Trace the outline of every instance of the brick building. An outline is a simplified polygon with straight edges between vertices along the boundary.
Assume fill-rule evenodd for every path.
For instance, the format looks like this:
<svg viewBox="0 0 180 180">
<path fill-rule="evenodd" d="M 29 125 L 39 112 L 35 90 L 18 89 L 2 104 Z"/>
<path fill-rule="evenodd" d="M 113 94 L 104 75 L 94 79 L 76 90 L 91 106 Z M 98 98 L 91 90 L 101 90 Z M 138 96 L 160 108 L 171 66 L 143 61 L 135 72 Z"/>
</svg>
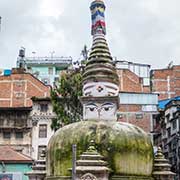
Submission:
<svg viewBox="0 0 180 180">
<path fill-rule="evenodd" d="M 157 114 L 157 108 L 158 98 L 157 94 L 147 93 L 127 92 L 120 92 L 119 96 L 120 100 L 120 105 L 118 113 L 118 120 L 124 122 L 135 124 L 135 125 L 140 127 L 150 135 L 153 141 L 153 133 L 152 135 L 153 129 L 153 119 L 155 114 Z"/>
<path fill-rule="evenodd" d="M 31 98 L 33 97 L 46 98 L 50 96 L 50 87 L 45 85 L 40 81 L 32 75 L 23 71 L 23 69 L 12 69 L 12 73 L 6 75 L 0 76 L 0 134 L 0 145 L 3 146 L 8 145 L 12 147 L 17 151 L 30 156 L 32 155 L 32 131 L 33 127 L 31 115 L 31 111 L 33 110 L 33 104 Z"/>
<path fill-rule="evenodd" d="M 151 70 L 151 91 L 159 94 L 159 100 L 168 99 L 175 97 L 180 95 L 180 65 L 174 65 L 174 66 L 164 69 L 159 69 Z"/>
<path fill-rule="evenodd" d="M 150 65 L 146 64 L 142 64 L 125 61 L 115 60 L 116 67 L 119 78 L 119 83 L 120 81 L 119 87 L 120 91 L 125 92 L 136 92 L 141 93 L 139 92 L 145 93 L 149 93 L 150 91 Z"/>
<path fill-rule="evenodd" d="M 34 96 L 39 97 L 49 97 L 50 95 L 50 87 L 45 85 L 40 81 L 32 75 L 29 73 L 24 73 L 23 69 L 12 69 L 12 74 L 1 76 L 0 77 L 0 107 L 30 107 L 32 106 L 32 102 L 31 98 Z"/>
<path fill-rule="evenodd" d="M 119 78 L 119 87 L 120 91 L 119 95 L 120 101 L 120 106 L 118 114 L 118 119 L 119 121 L 131 123 L 136 125 L 140 127 L 152 136 L 154 136 L 150 133 L 153 131 L 153 120 L 154 114 L 157 114 L 158 94 L 150 92 L 150 65 L 145 64 L 141 64 L 124 61 L 120 61 L 116 60 L 115 63 L 116 63 L 116 67 Z"/>
</svg>

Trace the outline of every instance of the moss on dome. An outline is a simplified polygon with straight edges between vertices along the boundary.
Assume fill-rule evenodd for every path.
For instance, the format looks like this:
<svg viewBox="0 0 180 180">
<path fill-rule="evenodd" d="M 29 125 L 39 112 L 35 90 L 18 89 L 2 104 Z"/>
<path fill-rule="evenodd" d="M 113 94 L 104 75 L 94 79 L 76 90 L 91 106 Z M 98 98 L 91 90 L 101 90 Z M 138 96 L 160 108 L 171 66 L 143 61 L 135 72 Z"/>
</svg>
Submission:
<svg viewBox="0 0 180 180">
<path fill-rule="evenodd" d="M 72 144 L 77 144 L 77 157 L 85 151 L 86 151 L 89 143 L 92 139 L 95 141 L 97 150 L 105 157 L 108 162 L 109 166 L 112 170 L 112 174 L 121 175 L 125 174 L 128 175 L 139 175 L 150 176 L 152 172 L 153 162 L 153 150 L 151 142 L 148 136 L 144 131 L 139 128 L 135 126 L 130 124 L 117 122 L 105 121 L 87 120 L 89 121 L 83 121 L 66 126 L 57 131 L 50 141 L 48 146 L 47 169 L 47 175 L 55 177 L 56 176 L 67 176 L 71 173 L 67 170 L 72 167 Z"/>
</svg>

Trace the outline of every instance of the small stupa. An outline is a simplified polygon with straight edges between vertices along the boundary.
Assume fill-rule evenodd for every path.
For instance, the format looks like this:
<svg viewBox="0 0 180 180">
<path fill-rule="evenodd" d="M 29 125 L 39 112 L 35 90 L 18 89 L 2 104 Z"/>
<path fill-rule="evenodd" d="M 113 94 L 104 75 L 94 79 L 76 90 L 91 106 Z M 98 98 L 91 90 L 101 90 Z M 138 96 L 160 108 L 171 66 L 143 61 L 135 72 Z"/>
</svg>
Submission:
<svg viewBox="0 0 180 180">
<path fill-rule="evenodd" d="M 110 170 L 107 166 L 109 164 L 103 160 L 103 156 L 102 156 L 98 153 L 93 140 L 92 141 L 91 139 L 90 144 L 86 152 L 85 152 L 81 155 L 80 156 L 80 161 L 79 159 L 76 163 L 76 178 L 77 180 L 94 179 L 101 179 L 103 180 L 108 179 Z"/>
<path fill-rule="evenodd" d="M 154 163 L 153 177 L 157 180 L 174 180 L 175 174 L 176 173 L 171 172 L 171 166 L 168 161 L 164 156 L 161 148 L 159 147 L 156 156 L 155 154 Z"/>
<path fill-rule="evenodd" d="M 105 17 L 104 13 L 105 9 L 105 3 L 101 0 L 96 0 L 91 3 L 90 9 L 91 11 L 92 25 L 91 32 L 93 39 L 91 52 L 83 75 L 83 97 L 80 98 L 83 106 L 83 120 L 66 126 L 58 130 L 50 140 L 47 151 L 47 173 L 46 180 L 50 180 L 71 179 L 71 172 L 68 170 L 72 168 L 72 145 L 75 144 L 77 148 L 77 158 L 81 158 L 77 162 L 78 179 L 91 179 L 106 180 L 110 179 L 129 180 L 148 180 L 152 179 L 153 165 L 153 149 L 151 141 L 147 133 L 138 127 L 127 123 L 117 122 L 117 118 L 116 114 L 119 106 L 119 96 L 118 77 L 107 42 L 105 37 L 106 33 Z M 105 168 L 104 176 L 98 176 L 95 171 L 93 172 L 90 166 L 84 163 L 88 158 L 92 158 L 87 149 L 91 140 L 93 140 L 96 145 L 97 152 L 94 154 L 97 160 L 93 161 L 93 166 L 96 165 L 101 168 Z M 96 161 L 101 161 L 98 154 L 102 155 L 107 163 L 107 167 Z M 89 171 L 84 171 L 89 168 Z"/>
</svg>

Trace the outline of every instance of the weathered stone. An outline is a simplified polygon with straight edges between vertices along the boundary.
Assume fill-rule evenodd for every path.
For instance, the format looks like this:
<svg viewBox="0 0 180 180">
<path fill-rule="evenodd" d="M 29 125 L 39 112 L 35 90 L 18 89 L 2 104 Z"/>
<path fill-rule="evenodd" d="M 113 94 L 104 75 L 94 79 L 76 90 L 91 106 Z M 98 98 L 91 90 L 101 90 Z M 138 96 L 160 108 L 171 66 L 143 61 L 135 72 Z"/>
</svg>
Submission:
<svg viewBox="0 0 180 180">
<path fill-rule="evenodd" d="M 137 127 L 130 124 L 110 121 L 87 120 L 89 121 L 83 121 L 66 126 L 57 131 L 54 136 L 50 141 L 48 146 L 47 169 L 47 175 L 51 177 L 52 176 L 71 176 L 70 171 L 66 170 L 72 167 L 72 144 L 77 144 L 77 157 L 81 155 L 87 149 L 90 140 L 94 140 L 96 144 L 98 152 L 104 156 L 109 165 L 109 168 L 112 169 L 112 174 L 125 174 L 128 176 L 132 175 L 145 176 L 151 176 L 153 164 L 153 150 L 151 142 L 148 136 L 144 131 Z"/>
<path fill-rule="evenodd" d="M 159 146 L 156 156 L 155 154 L 154 163 L 153 177 L 156 179 L 154 180 L 173 180 L 175 175 L 175 173 L 171 172 L 170 167 L 171 169 L 171 165 L 168 162 L 168 160 L 166 160 L 162 152 L 162 150 Z"/>
<path fill-rule="evenodd" d="M 80 157 L 80 161 L 79 159 L 76 163 L 77 164 L 76 171 L 76 179 L 79 180 L 108 180 L 109 176 L 110 169 L 107 166 L 107 162 L 104 161 L 102 156 L 98 153 L 95 147 L 94 141 L 92 139 L 91 141 L 87 151 L 83 153 Z"/>
</svg>

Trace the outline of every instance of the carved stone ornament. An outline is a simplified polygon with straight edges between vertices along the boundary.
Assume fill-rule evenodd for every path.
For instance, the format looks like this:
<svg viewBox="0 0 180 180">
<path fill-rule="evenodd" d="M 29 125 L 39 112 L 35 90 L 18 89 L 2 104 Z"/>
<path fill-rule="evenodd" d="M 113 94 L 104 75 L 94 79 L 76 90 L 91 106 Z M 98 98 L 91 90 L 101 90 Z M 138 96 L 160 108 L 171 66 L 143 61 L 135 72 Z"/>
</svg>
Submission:
<svg viewBox="0 0 180 180">
<path fill-rule="evenodd" d="M 90 173 L 87 173 L 81 177 L 81 180 L 97 180 L 97 179 L 94 175 Z"/>
</svg>

